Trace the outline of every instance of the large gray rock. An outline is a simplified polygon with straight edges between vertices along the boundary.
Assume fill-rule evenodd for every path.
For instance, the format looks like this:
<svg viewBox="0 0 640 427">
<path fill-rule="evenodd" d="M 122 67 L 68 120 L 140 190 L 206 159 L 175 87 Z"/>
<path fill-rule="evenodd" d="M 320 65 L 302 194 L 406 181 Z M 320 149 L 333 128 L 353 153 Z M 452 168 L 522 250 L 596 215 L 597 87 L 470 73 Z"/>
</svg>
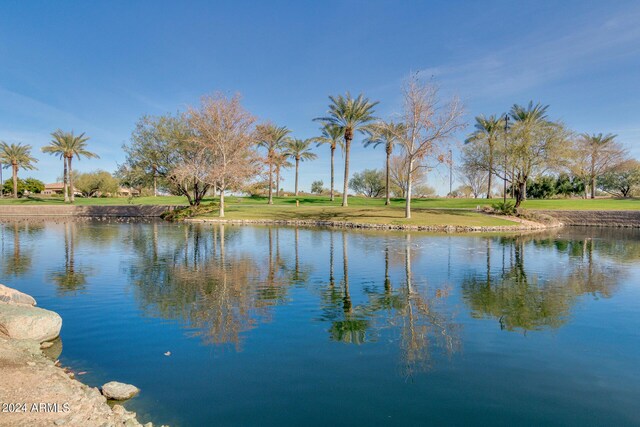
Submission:
<svg viewBox="0 0 640 427">
<path fill-rule="evenodd" d="M 0 334 L 3 334 L 13 339 L 37 341 L 41 343 L 45 341 L 51 341 L 59 336 L 62 324 L 62 319 L 58 314 L 52 311 L 26 305 L 20 305 L 0 302 Z"/>
<path fill-rule="evenodd" d="M 114 381 L 112 381 L 107 383 L 102 386 L 102 393 L 107 399 L 116 400 L 126 400 L 131 398 L 138 394 L 140 390 L 135 386 Z"/>
<path fill-rule="evenodd" d="M 21 292 L 15 289 L 8 287 L 4 285 L 0 284 L 0 302 L 32 306 L 36 305 L 35 299 L 29 295 Z"/>
</svg>

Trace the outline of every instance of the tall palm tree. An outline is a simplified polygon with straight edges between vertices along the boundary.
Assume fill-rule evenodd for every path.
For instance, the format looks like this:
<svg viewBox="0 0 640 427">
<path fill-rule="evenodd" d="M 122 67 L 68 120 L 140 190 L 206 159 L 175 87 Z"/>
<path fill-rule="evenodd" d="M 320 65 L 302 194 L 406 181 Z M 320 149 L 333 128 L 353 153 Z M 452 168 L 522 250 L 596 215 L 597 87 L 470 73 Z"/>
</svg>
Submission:
<svg viewBox="0 0 640 427">
<path fill-rule="evenodd" d="M 491 199 L 492 182 L 492 178 L 494 170 L 494 158 L 495 144 L 500 133 L 504 127 L 504 118 L 493 115 L 486 117 L 484 115 L 476 116 L 475 131 L 465 140 L 465 144 L 476 142 L 486 144 L 488 149 L 488 168 L 487 199 Z"/>
<path fill-rule="evenodd" d="M 0 163 L 4 163 L 4 168 L 11 167 L 13 178 L 13 197 L 18 198 L 18 169 L 21 168 L 24 170 L 31 170 L 36 169 L 33 163 L 37 163 L 38 160 L 31 156 L 31 145 L 27 145 L 19 143 L 15 144 L 8 144 L 4 142 L 0 142 Z"/>
<path fill-rule="evenodd" d="M 42 152 L 51 154 L 63 159 L 63 185 L 64 201 L 65 203 L 69 202 L 68 180 L 67 157 L 68 150 L 67 141 L 64 137 L 64 133 L 60 130 L 57 130 L 50 135 L 54 138 L 47 146 L 42 147 Z"/>
<path fill-rule="evenodd" d="M 525 146 L 529 146 L 532 142 L 535 136 L 536 131 L 551 124 L 547 119 L 547 113 L 548 105 L 544 105 L 530 101 L 526 107 L 520 105 L 514 104 L 509 113 L 510 117 L 515 121 L 514 126 L 517 130 L 520 139 Z M 529 176 L 530 170 L 530 161 L 521 162 L 515 177 L 515 182 L 517 185 L 517 191 L 515 207 L 519 207 L 522 201 L 526 199 L 526 182 Z M 512 190 L 515 184 L 512 181 Z"/>
<path fill-rule="evenodd" d="M 79 135 L 75 135 L 73 131 L 69 132 L 64 132 L 59 129 L 52 133 L 53 139 L 49 145 L 42 148 L 43 152 L 54 154 L 64 159 L 65 202 L 69 201 L 73 203 L 75 199 L 72 169 L 72 160 L 74 156 L 79 160 L 83 157 L 88 158 L 99 158 L 98 155 L 87 150 L 87 142 L 89 139 L 83 132 Z M 66 192 L 68 191 L 70 193 L 68 198 Z"/>
<path fill-rule="evenodd" d="M 364 142 L 365 148 L 371 145 L 375 148 L 379 145 L 384 145 L 386 153 L 386 196 L 385 205 L 390 205 L 390 159 L 394 146 L 398 140 L 399 135 L 401 134 L 405 127 L 402 123 L 395 123 L 392 121 L 387 122 L 381 121 L 372 126 L 368 137 Z"/>
<path fill-rule="evenodd" d="M 334 124 L 329 123 L 322 126 L 322 136 L 311 139 L 317 143 L 317 147 L 323 144 L 326 144 L 330 146 L 331 154 L 331 174 L 330 197 L 330 201 L 334 201 L 334 157 L 336 148 L 340 148 L 344 150 L 344 132 L 342 128 Z"/>
<path fill-rule="evenodd" d="M 263 148 L 267 151 L 266 156 L 266 161 L 269 166 L 269 183 L 268 204 L 273 204 L 273 180 L 274 162 L 276 159 L 278 150 L 284 147 L 288 140 L 288 136 L 291 131 L 286 126 L 279 127 L 272 124 L 268 124 L 264 125 L 260 125 L 258 129 L 259 135 L 258 146 Z"/>
<path fill-rule="evenodd" d="M 276 196 L 280 198 L 280 182 L 281 170 L 289 168 L 294 165 L 288 161 L 288 156 L 283 152 L 279 151 L 274 154 L 273 163 L 275 171 L 276 179 Z"/>
<path fill-rule="evenodd" d="M 307 139 L 303 140 L 299 139 L 293 139 L 288 141 L 285 151 L 285 154 L 295 160 L 295 196 L 298 195 L 299 161 L 313 160 L 317 158 L 317 155 L 311 151 L 311 147 L 312 139 Z"/>
<path fill-rule="evenodd" d="M 364 134 L 375 119 L 373 115 L 375 107 L 379 101 L 372 102 L 361 94 L 356 98 L 352 98 L 348 91 L 345 96 L 340 95 L 329 97 L 330 101 L 328 116 L 316 118 L 315 120 L 338 126 L 342 130 L 345 142 L 345 163 L 342 206 L 348 206 L 349 154 L 350 156 L 350 146 L 356 130 Z"/>
</svg>

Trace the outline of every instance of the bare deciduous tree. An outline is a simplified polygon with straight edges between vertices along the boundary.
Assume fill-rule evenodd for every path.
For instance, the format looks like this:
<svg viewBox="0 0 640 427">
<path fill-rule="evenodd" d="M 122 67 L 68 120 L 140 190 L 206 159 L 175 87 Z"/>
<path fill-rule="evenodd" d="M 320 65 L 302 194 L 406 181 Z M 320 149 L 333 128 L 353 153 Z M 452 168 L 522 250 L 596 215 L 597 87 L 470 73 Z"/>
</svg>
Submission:
<svg viewBox="0 0 640 427">
<path fill-rule="evenodd" d="M 220 196 L 220 217 L 224 217 L 224 197 L 226 189 L 239 189 L 260 172 L 258 164 L 258 157 L 254 149 L 256 138 L 254 127 L 255 118 L 241 106 L 239 94 L 229 99 L 220 93 L 211 97 L 203 97 L 200 109 L 190 108 L 188 114 L 189 122 L 193 129 L 193 142 L 201 148 L 200 152 L 204 156 L 210 156 L 211 163 L 203 167 L 202 163 L 192 164 L 196 176 L 205 183 L 218 189 Z"/>
<path fill-rule="evenodd" d="M 408 183 L 408 158 L 403 154 L 391 156 L 389 164 L 389 174 L 392 192 L 398 197 L 405 198 L 407 193 Z M 425 185 L 427 169 L 422 168 L 414 171 L 412 175 L 412 189 L 416 186 L 420 186 Z"/>
<path fill-rule="evenodd" d="M 474 198 L 478 198 L 480 194 L 487 188 L 490 174 L 486 171 L 468 164 L 464 164 L 458 168 L 458 177 L 465 188 L 468 187 Z M 491 189 L 488 189 L 487 198 L 490 198 Z"/>
<path fill-rule="evenodd" d="M 407 161 L 407 173 L 408 177 L 405 210 L 405 218 L 411 218 L 412 175 L 418 170 L 430 167 L 426 162 L 430 161 L 446 162 L 446 157 L 443 153 L 443 143 L 452 138 L 456 131 L 464 127 L 462 103 L 455 97 L 446 103 L 441 102 L 437 86 L 431 83 L 422 83 L 417 75 L 413 75 L 405 83 L 402 90 L 403 94 L 402 131 L 398 133 L 398 143 L 403 147 Z"/>
</svg>

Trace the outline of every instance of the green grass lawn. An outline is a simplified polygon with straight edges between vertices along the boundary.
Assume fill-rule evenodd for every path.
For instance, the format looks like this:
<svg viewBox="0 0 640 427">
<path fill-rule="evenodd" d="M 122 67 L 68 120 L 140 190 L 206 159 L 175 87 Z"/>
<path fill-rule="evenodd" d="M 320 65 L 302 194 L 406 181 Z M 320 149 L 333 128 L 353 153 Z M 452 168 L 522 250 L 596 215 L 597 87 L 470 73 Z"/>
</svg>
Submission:
<svg viewBox="0 0 640 427">
<path fill-rule="evenodd" d="M 314 220 L 341 221 L 357 223 L 367 223 L 401 225 L 440 226 L 448 225 L 457 226 L 505 226 L 517 224 L 511 221 L 466 210 L 455 210 L 429 209 L 417 208 L 412 210 L 412 218 L 408 220 L 404 218 L 404 209 L 400 207 L 392 207 L 388 208 L 360 206 L 351 206 L 344 208 L 340 206 L 334 206 L 302 205 L 298 207 L 280 204 L 259 206 L 240 203 L 228 205 L 225 210 L 225 219 L 244 219 L 255 220 L 259 219 L 274 220 Z M 217 212 L 202 217 L 218 218 Z"/>
<path fill-rule="evenodd" d="M 521 206 L 526 209 L 546 209 L 553 210 L 557 209 L 572 210 L 640 210 L 640 199 L 569 199 L 527 200 Z M 130 200 L 126 198 L 76 198 L 76 205 L 124 205 L 131 204 L 187 205 L 186 198 L 179 196 L 161 196 L 159 197 L 139 197 Z M 474 209 L 478 206 L 488 206 L 502 199 L 457 199 L 435 198 L 433 199 L 413 199 L 412 206 L 417 209 Z M 337 198 L 334 202 L 330 202 L 327 196 L 309 196 L 305 195 L 297 197 L 293 196 L 274 198 L 274 206 L 295 206 L 296 200 L 299 200 L 301 206 L 329 207 L 333 206 L 337 207 L 341 205 L 341 199 Z M 47 197 L 29 197 L 14 199 L 6 197 L 0 200 L 0 204 L 36 204 L 49 205 L 64 204 L 63 198 Z M 229 197 L 225 198 L 228 207 L 253 205 L 258 206 L 266 205 L 267 197 Z M 349 207 L 359 207 L 387 209 L 384 205 L 384 199 L 374 199 L 362 197 L 349 197 Z M 404 206 L 404 199 L 392 199 L 391 207 L 400 208 Z M 205 199 L 206 204 L 214 199 Z"/>
</svg>

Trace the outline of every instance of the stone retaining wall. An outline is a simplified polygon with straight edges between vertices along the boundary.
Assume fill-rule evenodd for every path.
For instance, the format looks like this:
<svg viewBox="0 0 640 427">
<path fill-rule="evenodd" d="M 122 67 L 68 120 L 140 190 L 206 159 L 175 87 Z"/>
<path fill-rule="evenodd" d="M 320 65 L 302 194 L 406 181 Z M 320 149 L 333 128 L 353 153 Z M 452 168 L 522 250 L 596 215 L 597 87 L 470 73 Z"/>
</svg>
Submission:
<svg viewBox="0 0 640 427">
<path fill-rule="evenodd" d="M 580 211 L 558 210 L 538 210 L 534 212 L 545 214 L 554 218 L 568 226 L 589 226 L 640 228 L 640 210 L 616 211 Z"/>
<path fill-rule="evenodd" d="M 58 216 L 85 217 L 159 217 L 164 213 L 178 208 L 180 206 L 141 205 L 87 206 L 69 205 L 0 205 L 0 217 L 47 216 L 53 217 Z"/>
<path fill-rule="evenodd" d="M 434 225 L 430 226 L 424 225 L 384 224 L 360 223 L 341 221 L 313 220 L 245 220 L 223 219 L 187 219 L 188 222 L 218 224 L 239 225 L 250 225 L 254 224 L 263 225 L 278 225 L 308 227 L 325 227 L 357 229 L 423 231 L 453 233 L 470 232 L 486 232 L 539 230 L 557 227 L 561 224 L 544 224 L 507 217 L 499 217 L 505 219 L 512 220 L 518 224 L 503 226 L 471 226 L 449 225 Z"/>
</svg>

